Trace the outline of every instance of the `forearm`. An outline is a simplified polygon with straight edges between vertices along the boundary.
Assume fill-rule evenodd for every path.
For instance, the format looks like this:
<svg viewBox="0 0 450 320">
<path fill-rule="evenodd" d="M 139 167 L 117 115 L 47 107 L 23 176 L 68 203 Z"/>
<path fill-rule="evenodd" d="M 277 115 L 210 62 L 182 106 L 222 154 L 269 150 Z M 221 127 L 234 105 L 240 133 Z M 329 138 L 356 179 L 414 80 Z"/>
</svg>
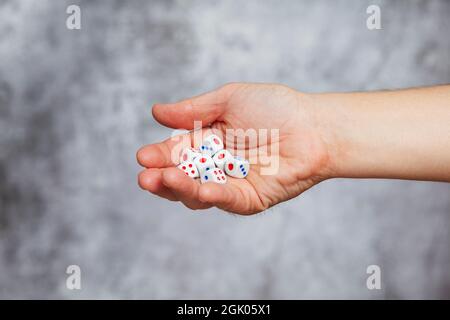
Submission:
<svg viewBox="0 0 450 320">
<path fill-rule="evenodd" d="M 381 92 L 365 93 L 319 94 L 310 96 L 318 115 L 318 121 L 329 149 L 329 164 L 331 175 L 335 177 L 380 178 L 391 178 L 425 180 L 450 181 L 450 85 L 427 88 Z"/>
</svg>

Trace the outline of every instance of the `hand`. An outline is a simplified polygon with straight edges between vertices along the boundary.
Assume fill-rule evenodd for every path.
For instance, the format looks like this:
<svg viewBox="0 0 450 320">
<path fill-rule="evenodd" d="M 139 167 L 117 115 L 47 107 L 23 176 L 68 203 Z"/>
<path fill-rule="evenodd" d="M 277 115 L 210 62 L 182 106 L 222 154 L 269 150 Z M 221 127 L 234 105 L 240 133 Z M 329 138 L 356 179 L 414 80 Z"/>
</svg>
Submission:
<svg viewBox="0 0 450 320">
<path fill-rule="evenodd" d="M 252 163 L 247 179 L 236 179 L 229 177 L 227 183 L 222 185 L 213 183 L 202 184 L 186 176 L 171 160 L 171 151 L 176 142 L 171 139 L 142 147 L 137 154 L 138 162 L 146 169 L 139 174 L 139 186 L 161 197 L 174 201 L 180 201 L 190 209 L 204 209 L 214 206 L 227 211 L 245 215 L 257 213 L 286 200 L 293 198 L 327 177 L 330 170 L 328 163 L 329 158 L 325 136 L 321 132 L 320 126 L 313 105 L 307 96 L 292 89 L 282 85 L 231 83 L 211 92 L 173 104 L 155 104 L 152 111 L 154 118 L 163 125 L 178 129 L 193 129 L 195 120 L 201 120 L 204 126 L 209 126 L 224 137 L 226 129 L 256 129 L 279 129 L 279 138 L 263 142 L 259 141 L 250 151 L 259 152 L 263 148 L 270 151 L 272 147 L 279 147 L 279 167 L 276 173 L 271 175 L 261 175 L 261 163 Z M 250 146 L 236 145 L 238 151 Z"/>
</svg>

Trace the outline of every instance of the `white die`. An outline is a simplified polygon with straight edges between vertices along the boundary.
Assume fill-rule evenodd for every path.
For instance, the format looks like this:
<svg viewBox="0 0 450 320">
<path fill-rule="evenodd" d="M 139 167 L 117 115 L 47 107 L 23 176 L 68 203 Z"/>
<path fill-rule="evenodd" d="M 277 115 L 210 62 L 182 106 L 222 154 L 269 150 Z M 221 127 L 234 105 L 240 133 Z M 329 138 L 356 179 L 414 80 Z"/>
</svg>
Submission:
<svg viewBox="0 0 450 320">
<path fill-rule="evenodd" d="M 187 161 L 192 161 L 197 157 L 201 155 L 201 153 L 197 150 L 191 147 L 187 147 L 183 149 L 180 156 L 180 163 Z"/>
<path fill-rule="evenodd" d="M 195 158 L 193 162 L 197 168 L 200 174 L 211 169 L 214 169 L 215 167 L 214 161 L 213 160 L 210 156 L 206 155 L 202 155 L 200 156 Z"/>
<path fill-rule="evenodd" d="M 217 152 L 213 157 L 214 162 L 217 167 L 222 170 L 224 170 L 225 163 L 234 159 L 230 152 L 229 151 L 224 149 Z"/>
<path fill-rule="evenodd" d="M 216 135 L 212 134 L 203 139 L 203 142 L 199 149 L 201 153 L 212 156 L 216 153 L 224 148 L 224 145 L 221 139 Z"/>
<path fill-rule="evenodd" d="M 194 162 L 190 161 L 187 161 L 183 162 L 179 165 L 177 167 L 185 172 L 186 175 L 192 178 L 198 178 L 199 176 L 199 172 Z"/>
<path fill-rule="evenodd" d="M 200 177 L 202 183 L 211 182 L 213 182 L 221 184 L 225 184 L 227 180 L 226 176 L 225 175 L 221 169 L 216 168 L 208 170 L 202 173 Z"/>
<path fill-rule="evenodd" d="M 244 178 L 248 175 L 249 171 L 250 165 L 248 161 L 244 159 L 239 157 L 236 157 L 228 161 L 226 161 L 224 171 L 229 175 L 236 178 Z"/>
</svg>

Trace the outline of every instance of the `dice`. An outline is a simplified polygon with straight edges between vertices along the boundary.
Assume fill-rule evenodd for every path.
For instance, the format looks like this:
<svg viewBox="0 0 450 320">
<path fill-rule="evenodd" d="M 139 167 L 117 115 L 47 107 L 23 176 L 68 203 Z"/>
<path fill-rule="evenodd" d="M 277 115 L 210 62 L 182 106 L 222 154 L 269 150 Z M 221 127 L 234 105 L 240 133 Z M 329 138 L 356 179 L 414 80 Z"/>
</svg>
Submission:
<svg viewBox="0 0 450 320">
<path fill-rule="evenodd" d="M 182 150 L 180 157 L 180 163 L 188 161 L 192 161 L 197 157 L 201 155 L 201 153 L 197 150 L 191 147 L 187 147 Z"/>
<path fill-rule="evenodd" d="M 224 170 L 225 163 L 234 159 L 230 152 L 224 149 L 217 152 L 213 157 L 214 162 L 216 166 L 217 167 L 222 170 Z"/>
<path fill-rule="evenodd" d="M 216 168 L 208 170 L 202 173 L 200 178 L 202 183 L 211 182 L 213 182 L 221 184 L 225 184 L 227 180 L 227 179 L 225 175 L 221 169 Z"/>
<path fill-rule="evenodd" d="M 212 156 L 216 153 L 224 148 L 224 145 L 221 139 L 216 135 L 212 134 L 203 139 L 203 142 L 199 149 L 201 153 L 207 155 Z"/>
<path fill-rule="evenodd" d="M 195 158 L 193 162 L 197 168 L 200 174 L 201 174 L 211 169 L 214 169 L 215 167 L 214 161 L 213 160 L 210 156 L 203 154 L 200 156 Z"/>
<path fill-rule="evenodd" d="M 199 171 L 194 163 L 195 162 L 189 161 L 184 161 L 186 162 L 182 162 L 179 166 L 178 164 L 178 168 L 184 171 L 186 175 L 192 178 L 198 178 L 199 176 Z"/>
<path fill-rule="evenodd" d="M 183 170 L 186 175 L 192 178 L 200 178 L 201 183 L 212 182 L 223 184 L 226 183 L 227 179 L 226 174 L 235 178 L 244 178 L 248 175 L 250 166 L 248 161 L 240 157 L 233 157 L 231 153 L 224 149 L 223 141 L 216 135 L 213 134 L 206 137 L 198 150 L 191 147 L 184 148 L 180 154 L 180 163 L 178 166 L 179 169 Z"/>
<path fill-rule="evenodd" d="M 232 159 L 225 162 L 225 164 L 224 171 L 225 171 L 227 175 L 237 178 L 244 178 L 248 175 L 249 169 L 250 166 L 248 161 L 244 159 L 239 157 L 236 157 Z"/>
</svg>

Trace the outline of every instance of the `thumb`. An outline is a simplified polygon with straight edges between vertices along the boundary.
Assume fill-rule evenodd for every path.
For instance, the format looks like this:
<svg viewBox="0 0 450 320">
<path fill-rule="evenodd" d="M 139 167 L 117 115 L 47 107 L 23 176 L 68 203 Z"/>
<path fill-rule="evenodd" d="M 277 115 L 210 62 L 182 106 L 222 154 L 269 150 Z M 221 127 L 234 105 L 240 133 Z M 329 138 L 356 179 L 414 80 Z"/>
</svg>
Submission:
<svg viewBox="0 0 450 320">
<path fill-rule="evenodd" d="M 170 104 L 155 104 L 152 109 L 153 117 L 160 123 L 168 127 L 179 129 L 185 129 L 189 130 L 194 128 L 194 121 L 202 121 L 202 127 L 207 126 L 221 117 L 224 113 L 229 99 L 233 90 L 231 85 L 226 85 L 217 89 L 195 97 L 186 99 L 176 103 Z"/>
</svg>

